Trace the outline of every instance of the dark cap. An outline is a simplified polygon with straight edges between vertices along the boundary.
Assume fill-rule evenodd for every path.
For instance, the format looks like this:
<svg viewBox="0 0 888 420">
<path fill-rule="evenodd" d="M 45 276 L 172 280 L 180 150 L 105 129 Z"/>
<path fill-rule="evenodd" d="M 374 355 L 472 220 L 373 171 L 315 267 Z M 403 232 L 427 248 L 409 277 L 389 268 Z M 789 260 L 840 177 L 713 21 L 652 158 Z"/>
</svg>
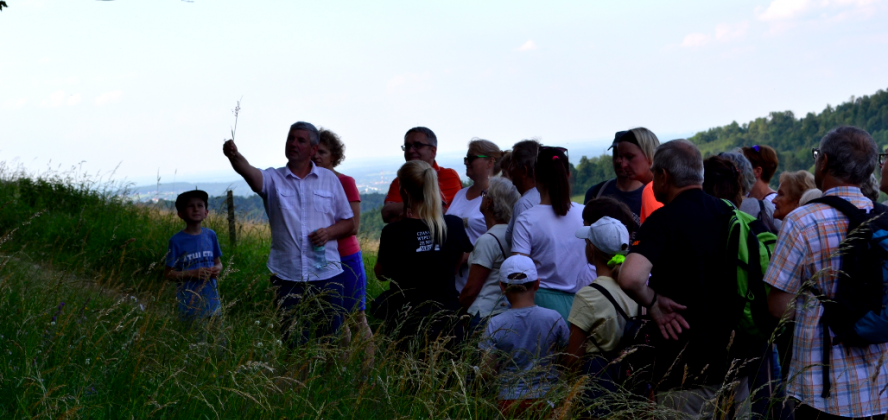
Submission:
<svg viewBox="0 0 888 420">
<path fill-rule="evenodd" d="M 208 193 L 201 190 L 196 189 L 188 191 L 182 193 L 177 196 L 175 204 L 177 211 L 183 211 L 184 209 L 192 198 L 198 198 L 204 201 L 205 205 L 208 205 Z"/>
<path fill-rule="evenodd" d="M 629 142 L 641 148 L 633 132 L 631 131 L 621 131 L 616 133 L 615 132 L 615 137 L 613 143 L 608 149 L 609 150 L 617 146 L 621 142 Z"/>
</svg>

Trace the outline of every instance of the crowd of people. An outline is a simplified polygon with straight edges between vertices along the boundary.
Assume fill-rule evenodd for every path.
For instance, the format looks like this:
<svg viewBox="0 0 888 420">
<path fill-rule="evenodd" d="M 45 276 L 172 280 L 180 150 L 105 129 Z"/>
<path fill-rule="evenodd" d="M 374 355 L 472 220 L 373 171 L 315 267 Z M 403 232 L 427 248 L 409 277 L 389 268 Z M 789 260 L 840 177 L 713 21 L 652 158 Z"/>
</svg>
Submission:
<svg viewBox="0 0 888 420">
<path fill-rule="evenodd" d="M 285 148 L 286 166 L 261 170 L 249 164 L 231 139 L 222 147 L 233 168 L 264 201 L 273 238 L 268 263 L 280 313 L 282 339 L 293 347 L 317 337 L 352 336 L 351 327 L 366 341 L 372 337 L 365 310 L 377 318 L 402 349 L 422 349 L 441 338 L 452 346 L 477 336 L 481 376 L 495 378 L 498 404 L 505 414 L 552 407 L 549 392 L 564 374 L 588 375 L 590 382 L 585 397 L 592 407 L 587 416 L 606 418 L 613 411 L 606 402 L 612 393 L 627 391 L 692 418 L 880 418 L 888 412 L 888 338 L 849 339 L 844 331 L 851 319 L 830 303 L 834 300 L 849 307 L 849 281 L 838 274 L 847 258 L 837 251 L 861 218 L 852 209 L 875 221 L 885 208 L 876 202 L 880 191 L 888 193 L 888 170 L 871 135 L 855 127 L 840 126 L 826 134 L 812 154 L 813 171 L 781 172 L 776 191 L 771 186 L 779 166 L 778 152 L 765 145 L 751 145 L 704 158 L 694 143 L 681 139 L 661 143 L 654 133 L 642 127 L 617 132 L 611 146 L 615 176 L 587 190 L 583 204 L 572 202 L 568 149 L 522 140 L 505 151 L 489 140 L 471 139 L 464 161 L 469 186 L 464 188 L 457 171 L 436 164 L 438 140 L 432 130 L 418 126 L 405 132 L 402 149 L 405 159 L 389 189 L 380 213 L 384 221 L 374 273 L 391 288 L 371 302 L 366 301 L 366 278 L 358 240 L 360 198 L 353 179 L 334 170 L 344 158 L 344 144 L 336 134 L 299 121 L 290 127 Z M 209 318 L 219 311 L 215 280 L 222 268 L 214 232 L 199 225 L 206 215 L 206 193 L 186 192 L 175 205 L 187 227 L 171 239 L 166 277 L 179 282 L 182 317 Z M 754 248 L 764 268 L 756 272 L 757 260 L 739 264 L 732 227 L 739 223 L 752 234 L 741 249 Z M 876 287 L 872 315 L 887 330 L 885 287 Z M 777 325 L 760 336 L 752 333 L 742 319 L 754 319 L 756 326 Z M 738 269 L 749 274 L 749 291 L 740 293 Z M 767 295 L 752 296 L 755 281 L 764 285 Z M 347 311 L 356 311 L 351 326 L 342 326 Z M 321 310 L 305 312 L 307 302 L 320 303 Z M 867 336 L 856 325 L 851 337 Z M 881 164 L 881 185 L 873 174 Z M 881 277 L 865 284 L 886 285 Z"/>
</svg>

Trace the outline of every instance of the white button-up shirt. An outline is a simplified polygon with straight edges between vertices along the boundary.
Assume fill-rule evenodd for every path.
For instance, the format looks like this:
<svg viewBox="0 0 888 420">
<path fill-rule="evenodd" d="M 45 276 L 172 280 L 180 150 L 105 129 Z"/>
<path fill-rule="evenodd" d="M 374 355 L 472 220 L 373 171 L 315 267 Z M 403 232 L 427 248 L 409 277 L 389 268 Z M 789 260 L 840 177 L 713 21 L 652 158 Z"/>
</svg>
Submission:
<svg viewBox="0 0 888 420">
<path fill-rule="evenodd" d="M 271 249 L 267 264 L 268 269 L 280 279 L 292 281 L 310 281 L 327 280 L 343 272 L 340 261 L 337 242 L 333 240 L 327 242 L 325 252 L 327 265 L 319 270 L 315 268 L 315 255 L 308 235 L 320 228 L 326 228 L 341 220 L 350 219 L 354 216 L 341 184 L 336 175 L 331 171 L 318 167 L 312 162 L 310 172 L 303 178 L 296 177 L 287 167 L 271 168 L 262 171 L 263 179 L 261 194 L 268 217 L 272 236 Z"/>
</svg>

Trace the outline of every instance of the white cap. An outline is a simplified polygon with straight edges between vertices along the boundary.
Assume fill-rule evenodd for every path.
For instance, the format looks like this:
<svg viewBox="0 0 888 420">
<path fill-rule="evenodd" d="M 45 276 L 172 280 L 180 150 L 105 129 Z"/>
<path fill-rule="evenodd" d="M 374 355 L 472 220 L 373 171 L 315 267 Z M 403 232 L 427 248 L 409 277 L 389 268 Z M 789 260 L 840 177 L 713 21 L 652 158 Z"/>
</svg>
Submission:
<svg viewBox="0 0 888 420">
<path fill-rule="evenodd" d="M 575 232 L 576 237 L 582 239 L 588 239 L 593 245 L 597 249 L 608 255 L 624 254 L 628 251 L 629 243 L 629 236 L 628 231 L 624 224 L 617 220 L 607 216 L 605 216 L 589 226 L 584 226 Z"/>
<path fill-rule="evenodd" d="M 538 276 L 535 264 L 529 257 L 522 255 L 513 255 L 505 260 L 500 267 L 501 282 L 509 284 L 522 284 L 532 282 L 538 280 Z M 522 273 L 526 275 L 520 278 L 510 279 L 509 276 L 518 273 Z"/>
</svg>

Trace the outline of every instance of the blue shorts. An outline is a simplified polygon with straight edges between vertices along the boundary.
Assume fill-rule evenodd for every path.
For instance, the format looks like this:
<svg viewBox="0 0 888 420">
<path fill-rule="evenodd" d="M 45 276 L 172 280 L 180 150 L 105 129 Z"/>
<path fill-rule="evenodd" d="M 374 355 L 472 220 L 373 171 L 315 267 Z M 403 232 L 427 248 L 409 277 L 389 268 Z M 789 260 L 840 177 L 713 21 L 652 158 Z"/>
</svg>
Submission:
<svg viewBox="0 0 888 420">
<path fill-rule="evenodd" d="M 343 284 L 343 308 L 349 312 L 356 310 L 364 311 L 366 304 L 366 296 L 367 280 L 362 257 L 362 253 L 359 251 L 355 253 L 347 256 L 341 257 L 342 268 L 344 272 L 335 278 Z"/>
</svg>

